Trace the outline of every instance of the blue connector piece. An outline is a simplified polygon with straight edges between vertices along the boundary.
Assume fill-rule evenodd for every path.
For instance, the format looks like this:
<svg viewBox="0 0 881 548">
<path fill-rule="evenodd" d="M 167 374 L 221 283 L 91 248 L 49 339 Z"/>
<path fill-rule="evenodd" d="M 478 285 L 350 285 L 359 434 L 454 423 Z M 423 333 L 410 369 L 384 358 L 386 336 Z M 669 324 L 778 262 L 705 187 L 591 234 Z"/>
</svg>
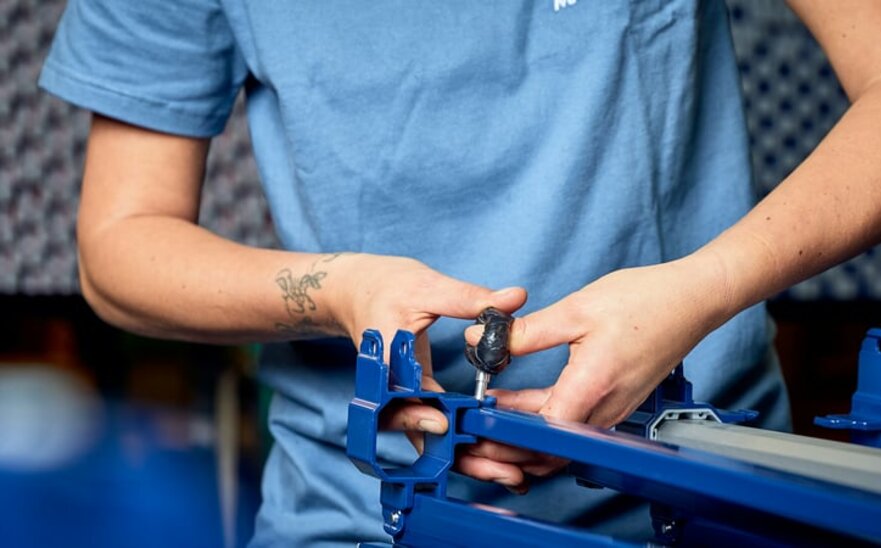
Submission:
<svg viewBox="0 0 881 548">
<path fill-rule="evenodd" d="M 881 329 L 875 328 L 869 330 L 863 341 L 859 357 L 857 391 L 853 394 L 851 413 L 846 415 L 831 415 L 815 418 L 815 424 L 826 428 L 851 431 L 852 442 L 862 445 L 881 448 Z"/>
<path fill-rule="evenodd" d="M 719 409 L 705 402 L 694 402 L 692 384 L 684 375 L 683 365 L 680 363 L 674 370 L 625 421 L 617 426 L 616 430 L 652 439 L 656 438 L 658 426 L 665 420 L 684 418 L 714 421 L 729 424 L 739 424 L 754 420 L 758 415 L 757 411 L 747 410 L 728 411 Z"/>
</svg>

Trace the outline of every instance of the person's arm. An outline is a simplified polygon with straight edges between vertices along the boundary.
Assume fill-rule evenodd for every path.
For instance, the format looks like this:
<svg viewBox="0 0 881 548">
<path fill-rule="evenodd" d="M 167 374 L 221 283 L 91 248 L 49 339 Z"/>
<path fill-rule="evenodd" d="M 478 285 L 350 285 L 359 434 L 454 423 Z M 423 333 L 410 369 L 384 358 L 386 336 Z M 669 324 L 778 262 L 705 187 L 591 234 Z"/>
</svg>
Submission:
<svg viewBox="0 0 881 548">
<path fill-rule="evenodd" d="M 357 345 L 365 328 L 378 329 L 389 342 L 398 328 L 417 333 L 416 352 L 424 371 L 423 385 L 428 389 L 443 390 L 431 377 L 430 345 L 425 329 L 440 316 L 474 318 L 489 305 L 513 313 L 527 298 L 523 288 L 511 288 L 495 291 L 450 278 L 413 259 L 365 254 L 314 254 L 251 248 L 224 239 L 196 225 L 208 141 L 155 132 L 95 115 L 89 139 L 77 231 L 80 256 L 80 279 L 84 296 L 96 312 L 110 324 L 148 336 L 223 344 L 346 335 Z M 442 433 L 447 428 L 446 419 L 437 409 L 411 402 L 385 418 L 387 428 L 405 430 L 418 448 L 422 444 L 416 432 Z M 495 471 L 504 465 L 487 462 L 471 471 L 476 478 L 491 480 L 503 476 Z"/>
<path fill-rule="evenodd" d="M 692 255 L 668 263 L 613 272 L 551 306 L 514 321 L 510 346 L 513 354 L 525 354 L 569 343 L 570 359 L 555 385 L 546 389 L 498 393 L 499 403 L 555 417 L 609 427 L 626 418 L 670 371 L 704 336 L 744 309 L 881 241 L 881 14 L 881 3 L 856 0 L 829 2 L 821 0 L 791 0 L 791 4 L 824 47 L 853 105 L 806 161 L 738 223 Z M 536 473 L 547 473 L 560 463 L 529 463 L 528 455 L 512 453 L 507 460 Z M 499 449 L 486 443 L 473 451 L 475 456 L 499 455 Z M 472 345 L 480 336 L 480 328 L 470 328 L 466 334 Z"/>
<path fill-rule="evenodd" d="M 809 28 L 825 50 L 852 105 L 839 122 L 808 158 L 744 219 L 709 245 L 702 252 L 716 254 L 724 264 L 730 285 L 731 313 L 741 309 L 846 259 L 878 242 L 881 237 L 881 39 L 881 3 L 855 0 L 832 3 L 814 0 L 793 0 L 788 3 Z"/>
<path fill-rule="evenodd" d="M 96 312 L 109 323 L 147 336 L 213 343 L 230 343 L 281 340 L 333 335 L 350 337 L 356 345 L 367 328 L 378 329 L 389 342 L 397 329 L 407 329 L 417 334 L 416 353 L 423 366 L 423 384 L 427 389 L 443 390 L 431 377 L 431 362 L 426 328 L 440 316 L 474 318 L 489 305 L 513 313 L 527 298 L 522 287 L 494 291 L 442 275 L 413 259 L 365 254 L 313 254 L 251 248 L 224 239 L 196 225 L 208 141 L 162 134 L 95 115 L 89 140 L 78 225 L 81 283 L 84 296 Z M 387 429 L 404 429 L 417 447 L 422 445 L 417 432 L 441 433 L 447 429 L 446 418 L 437 409 L 410 402 L 385 418 Z M 486 463 L 472 471 L 475 477 L 491 480 L 499 476 L 496 463 Z"/>
<path fill-rule="evenodd" d="M 349 336 L 357 343 L 364 328 L 379 328 L 388 339 L 399 327 L 421 332 L 440 315 L 473 318 L 487 305 L 510 309 L 521 305 L 526 295 L 519 289 L 502 294 L 446 277 L 411 259 L 361 254 L 313 254 L 251 248 L 224 239 L 196 225 L 208 141 L 158 133 L 95 115 L 89 140 L 78 224 L 81 285 L 86 298 L 99 315 L 112 324 L 143 335 L 212 343 L 230 343 L 294 339 L 328 335 Z"/>
<path fill-rule="evenodd" d="M 237 342 L 279 339 L 292 335 L 275 327 L 282 324 L 297 325 L 280 299 L 281 291 L 272 278 L 284 269 L 306 276 L 315 257 L 246 248 L 220 238 L 196 225 L 208 140 L 187 138 L 150 131 L 96 115 L 93 119 L 87 151 L 77 231 L 80 260 L 80 280 L 84 296 L 99 315 L 111 324 L 143 335 L 203 342 Z M 316 307 L 309 316 L 314 324 L 333 330 L 321 292 L 333 279 L 325 279 L 322 288 L 308 292 Z"/>
</svg>

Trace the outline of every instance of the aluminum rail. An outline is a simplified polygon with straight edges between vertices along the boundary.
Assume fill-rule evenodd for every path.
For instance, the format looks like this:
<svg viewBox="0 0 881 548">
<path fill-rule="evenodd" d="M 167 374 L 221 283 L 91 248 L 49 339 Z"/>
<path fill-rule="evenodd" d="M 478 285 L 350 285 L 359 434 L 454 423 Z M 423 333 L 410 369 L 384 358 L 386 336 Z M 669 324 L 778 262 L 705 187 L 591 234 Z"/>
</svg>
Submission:
<svg viewBox="0 0 881 548">
<path fill-rule="evenodd" d="M 682 420 L 665 421 L 658 429 L 657 440 L 685 447 L 706 451 L 738 460 L 841 485 L 881 494 L 881 450 L 852 444 L 831 441 L 735 425 L 706 421 Z"/>
</svg>

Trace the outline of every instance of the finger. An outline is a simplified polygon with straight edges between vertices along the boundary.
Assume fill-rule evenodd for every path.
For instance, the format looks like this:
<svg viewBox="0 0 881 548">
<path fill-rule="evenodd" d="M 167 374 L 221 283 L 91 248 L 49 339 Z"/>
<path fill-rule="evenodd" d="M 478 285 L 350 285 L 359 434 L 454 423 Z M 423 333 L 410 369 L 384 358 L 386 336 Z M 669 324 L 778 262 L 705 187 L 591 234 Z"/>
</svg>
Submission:
<svg viewBox="0 0 881 548">
<path fill-rule="evenodd" d="M 465 337 L 467 345 L 475 346 L 478 344 L 483 334 L 485 326 L 483 325 L 476 324 L 472 325 L 465 329 Z"/>
<path fill-rule="evenodd" d="M 540 459 L 532 463 L 528 463 L 521 466 L 521 469 L 528 474 L 540 477 L 546 477 L 558 471 L 568 464 L 568 460 L 548 455 L 542 455 Z"/>
<path fill-rule="evenodd" d="M 498 462 L 488 459 L 467 454 L 462 454 L 457 460 L 457 471 L 479 480 L 496 482 L 520 494 L 524 494 L 528 489 L 528 484 L 524 475 L 518 466 Z"/>
<path fill-rule="evenodd" d="M 499 462 L 514 464 L 533 463 L 538 460 L 539 454 L 532 451 L 503 444 L 484 440 L 466 447 L 463 452 L 469 455 L 477 457 L 481 457 Z"/>
<path fill-rule="evenodd" d="M 462 281 L 437 273 L 426 286 L 423 293 L 417 301 L 428 312 L 436 315 L 467 319 L 476 318 L 485 308 L 494 307 L 507 313 L 511 313 L 518 309 L 525 303 L 527 296 L 525 289 L 518 287 L 510 287 L 496 291 Z"/>
<path fill-rule="evenodd" d="M 495 389 L 488 390 L 487 394 L 497 398 L 497 406 L 516 409 L 516 410 L 536 413 L 540 411 L 546 404 L 550 397 L 551 393 L 551 388 L 540 388 L 536 389 L 513 390 Z"/>
<path fill-rule="evenodd" d="M 416 450 L 419 455 L 422 455 L 424 451 L 424 433 L 409 430 L 404 432 L 405 434 L 411 444 Z"/>
<path fill-rule="evenodd" d="M 445 392 L 444 388 L 433 378 L 433 370 L 430 346 L 430 340 L 427 331 L 423 331 L 416 336 L 415 349 L 417 359 L 422 366 L 422 379 L 421 386 L 422 390 L 437 392 Z"/>
<path fill-rule="evenodd" d="M 417 334 L 415 342 L 415 354 L 417 361 L 422 365 L 423 379 L 423 388 L 426 388 L 424 382 L 426 377 L 431 378 L 433 371 L 429 336 L 427 331 L 422 331 L 421 333 Z"/>
<path fill-rule="evenodd" d="M 509 340 L 509 349 L 512 355 L 523 355 L 551 348 L 579 340 L 591 327 L 584 325 L 582 316 L 576 307 L 574 299 L 568 297 L 550 306 L 516 319 L 512 324 Z"/>
<path fill-rule="evenodd" d="M 381 428 L 387 430 L 398 430 L 426 432 L 437 434 L 444 434 L 448 428 L 448 421 L 442 412 L 432 407 L 414 402 L 402 401 L 384 410 L 381 419 Z"/>
<path fill-rule="evenodd" d="M 423 375 L 422 380 L 422 389 L 426 391 L 439 392 L 445 392 L 445 390 L 432 376 Z"/>
</svg>

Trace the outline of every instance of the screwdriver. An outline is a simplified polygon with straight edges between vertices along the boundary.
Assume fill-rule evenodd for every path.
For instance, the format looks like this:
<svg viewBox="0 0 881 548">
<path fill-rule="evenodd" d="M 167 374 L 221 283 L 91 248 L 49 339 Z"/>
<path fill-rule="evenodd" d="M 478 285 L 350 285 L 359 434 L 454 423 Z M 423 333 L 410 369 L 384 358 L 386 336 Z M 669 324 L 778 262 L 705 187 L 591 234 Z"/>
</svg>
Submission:
<svg viewBox="0 0 881 548">
<path fill-rule="evenodd" d="M 485 326 L 480 340 L 477 345 L 466 345 L 465 352 L 466 358 L 477 370 L 476 377 L 475 398 L 480 401 L 484 400 L 489 382 L 492 376 L 501 373 L 510 362 L 510 353 L 508 347 L 508 342 L 511 326 L 514 320 L 512 316 L 490 306 L 481 312 L 476 320 L 476 324 Z"/>
</svg>

